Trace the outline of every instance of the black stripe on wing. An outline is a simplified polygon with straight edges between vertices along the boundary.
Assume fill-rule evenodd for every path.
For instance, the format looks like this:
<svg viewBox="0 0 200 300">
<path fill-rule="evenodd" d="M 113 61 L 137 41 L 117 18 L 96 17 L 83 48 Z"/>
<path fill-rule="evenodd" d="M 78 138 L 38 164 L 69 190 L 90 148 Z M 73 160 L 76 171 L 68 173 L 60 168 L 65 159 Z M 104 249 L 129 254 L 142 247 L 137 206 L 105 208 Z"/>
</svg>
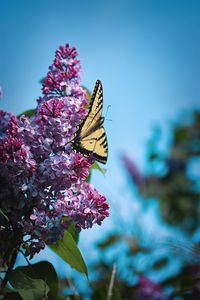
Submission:
<svg viewBox="0 0 200 300">
<path fill-rule="evenodd" d="M 92 96 L 90 104 L 90 107 L 87 115 L 84 120 L 80 124 L 75 137 L 77 143 L 80 138 L 80 134 L 85 124 L 85 123 L 90 115 L 91 112 L 93 107 L 96 96 L 97 91 L 100 85 L 101 91 L 101 97 L 104 97 L 103 96 L 102 85 L 101 81 L 99 80 L 97 80 L 95 86 Z M 96 130 L 96 128 L 102 125 L 104 120 L 104 118 L 100 117 L 98 121 L 97 121 L 95 126 L 90 128 L 90 125 L 89 124 L 85 130 L 85 132 L 84 136 L 91 134 L 91 132 Z M 92 115 L 92 119 L 90 123 L 92 123 L 93 122 L 95 118 L 103 107 L 103 98 L 102 99 L 102 101 L 97 103 L 99 103 L 99 106 L 93 117 Z M 89 127 L 90 129 L 88 130 Z"/>
<path fill-rule="evenodd" d="M 84 155 L 89 156 L 95 157 L 94 158 L 94 159 L 104 164 L 106 164 L 107 160 L 107 155 L 105 156 L 98 155 L 98 154 L 92 151 L 86 150 L 88 149 L 83 148 L 80 146 L 78 146 L 77 149 L 80 152 Z"/>
<path fill-rule="evenodd" d="M 103 99 L 103 89 L 102 84 L 100 80 L 97 80 L 95 85 L 93 93 L 91 98 L 89 110 L 89 114 L 91 112 L 93 105 L 94 102 L 99 88 L 101 89 L 100 95 L 97 97 Z M 103 102 L 101 102 L 102 106 L 103 108 Z"/>
</svg>

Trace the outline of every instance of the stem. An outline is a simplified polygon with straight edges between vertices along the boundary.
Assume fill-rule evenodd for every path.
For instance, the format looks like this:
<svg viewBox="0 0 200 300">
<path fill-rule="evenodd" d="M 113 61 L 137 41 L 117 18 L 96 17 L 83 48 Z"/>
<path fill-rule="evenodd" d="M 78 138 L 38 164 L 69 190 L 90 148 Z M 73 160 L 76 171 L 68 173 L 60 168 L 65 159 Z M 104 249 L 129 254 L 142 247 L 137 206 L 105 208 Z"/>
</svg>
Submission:
<svg viewBox="0 0 200 300">
<path fill-rule="evenodd" d="M 68 273 L 67 277 L 67 281 L 69 285 L 69 288 L 70 286 L 72 293 L 73 291 L 73 295 L 76 300 L 79 300 L 80 299 L 77 291 Z"/>
<path fill-rule="evenodd" d="M 25 255 L 22 250 L 19 250 L 19 251 L 23 256 L 29 266 L 31 266 L 31 264 Z"/>
<path fill-rule="evenodd" d="M 10 245 L 10 249 L 8 248 L 4 262 L 7 262 L 8 268 L 6 272 L 5 276 L 2 281 L 0 288 L 0 291 L 4 291 L 3 290 L 6 286 L 9 279 L 10 274 L 13 269 L 13 268 L 15 264 L 16 260 L 20 247 L 22 241 L 21 234 L 20 232 L 15 232 L 15 238 L 12 243 L 13 246 Z"/>
<path fill-rule="evenodd" d="M 111 299 L 113 292 L 114 282 L 116 274 L 116 265 L 114 262 L 113 267 L 111 277 L 108 290 L 107 296 L 106 300 L 111 300 Z"/>
<path fill-rule="evenodd" d="M 14 266 L 17 256 L 18 252 L 18 248 L 15 248 L 12 255 L 10 262 L 10 263 L 6 272 L 6 274 L 3 280 L 2 279 L 1 290 L 2 292 L 3 290 L 6 286 L 9 279 L 10 272 L 11 272 Z"/>
</svg>

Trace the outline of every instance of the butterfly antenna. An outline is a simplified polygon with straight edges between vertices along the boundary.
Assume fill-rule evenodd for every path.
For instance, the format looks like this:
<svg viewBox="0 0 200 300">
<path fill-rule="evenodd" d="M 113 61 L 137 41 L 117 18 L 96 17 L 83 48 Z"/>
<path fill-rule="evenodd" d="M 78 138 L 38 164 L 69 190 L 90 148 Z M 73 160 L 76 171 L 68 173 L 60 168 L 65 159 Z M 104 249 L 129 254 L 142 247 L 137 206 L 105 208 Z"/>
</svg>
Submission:
<svg viewBox="0 0 200 300">
<path fill-rule="evenodd" d="M 108 105 L 106 111 L 106 113 L 104 119 L 108 121 L 113 121 L 110 119 L 105 118 L 107 117 L 108 111 L 111 107 L 111 105 Z"/>
</svg>

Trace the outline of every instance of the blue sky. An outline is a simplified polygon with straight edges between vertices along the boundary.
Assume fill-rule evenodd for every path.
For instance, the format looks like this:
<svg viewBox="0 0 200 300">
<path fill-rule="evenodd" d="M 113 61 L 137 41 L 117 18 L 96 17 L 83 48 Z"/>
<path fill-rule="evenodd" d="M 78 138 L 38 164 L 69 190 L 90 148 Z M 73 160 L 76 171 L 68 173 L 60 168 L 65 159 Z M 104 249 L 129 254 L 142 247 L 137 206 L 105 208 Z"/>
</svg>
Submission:
<svg viewBox="0 0 200 300">
<path fill-rule="evenodd" d="M 169 121 L 175 119 L 181 111 L 200 107 L 200 2 L 179 0 L 158 1 L 130 0 L 90 1 L 44 0 L 27 1 L 26 0 L 0 1 L 0 84 L 3 88 L 4 96 L 0 103 L 1 108 L 17 114 L 36 105 L 36 100 L 41 93 L 39 81 L 47 72 L 47 68 L 52 62 L 56 48 L 61 44 L 68 43 L 72 46 L 76 46 L 80 56 L 82 67 L 82 84 L 92 90 L 97 79 L 102 79 L 104 90 L 104 114 L 108 105 L 112 105 L 107 115 L 105 125 L 107 131 L 109 146 L 109 159 L 105 178 L 96 172 L 92 179 L 96 187 L 113 203 L 121 202 L 127 203 L 123 194 L 126 181 L 120 160 L 121 153 L 126 152 L 136 160 L 140 167 L 144 167 L 145 146 L 154 124 L 161 124 L 165 128 L 169 125 Z M 84 232 L 83 237 L 90 243 L 95 236 L 101 236 L 103 231 L 108 229 L 110 225 L 108 220 L 103 226 Z M 111 206 L 111 215 L 116 211 Z"/>
</svg>

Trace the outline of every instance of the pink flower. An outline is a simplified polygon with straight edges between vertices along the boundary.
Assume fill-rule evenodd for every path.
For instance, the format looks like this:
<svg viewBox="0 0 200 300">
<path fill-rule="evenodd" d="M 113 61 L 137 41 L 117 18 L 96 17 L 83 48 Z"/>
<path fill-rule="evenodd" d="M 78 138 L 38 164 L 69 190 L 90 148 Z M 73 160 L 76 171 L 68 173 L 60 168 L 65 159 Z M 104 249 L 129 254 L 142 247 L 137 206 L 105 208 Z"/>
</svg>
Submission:
<svg viewBox="0 0 200 300">
<path fill-rule="evenodd" d="M 65 46 L 60 46 L 56 53 L 53 65 L 49 67 L 49 71 L 46 77 L 43 81 L 43 93 L 48 96 L 56 94 L 62 96 L 66 95 L 70 92 L 72 83 L 75 84 L 79 84 L 80 80 L 79 74 L 80 70 L 80 61 L 76 58 L 78 54 L 75 48 L 70 48 L 68 44 Z"/>
<path fill-rule="evenodd" d="M 18 127 L 17 122 L 17 117 L 13 115 L 10 113 L 0 110 L 0 138 L 2 138 L 8 134 L 12 134 L 10 135 L 15 136 L 17 133 Z"/>
<path fill-rule="evenodd" d="M 135 299 L 140 300 L 153 300 L 151 299 L 158 300 L 167 300 L 168 298 L 168 297 L 162 290 L 162 286 L 156 283 L 155 283 L 148 278 L 144 276 L 140 276 L 139 281 L 136 287 Z"/>
<path fill-rule="evenodd" d="M 28 170 L 33 171 L 35 171 L 36 167 L 36 163 L 32 157 L 32 153 L 30 151 L 29 147 L 24 144 L 22 140 L 17 138 L 11 137 L 7 137 L 3 139 L 0 139 L 0 164 L 2 164 L 2 168 L 4 165 L 4 169 L 7 169 L 10 175 L 14 175 L 18 176 L 23 172 Z"/>
<path fill-rule="evenodd" d="M 13 234 L 12 228 L 20 228 L 24 237 L 29 236 L 29 241 L 24 241 L 25 253 L 31 257 L 45 247 L 45 242 L 54 242 L 62 236 L 63 232 L 72 222 L 78 230 L 91 227 L 95 224 L 101 225 L 102 221 L 109 215 L 109 207 L 105 197 L 99 194 L 87 181 L 92 160 L 74 151 L 72 142 L 78 127 L 87 114 L 86 104 L 88 104 L 86 92 L 80 85 L 80 63 L 77 57 L 77 50 L 66 45 L 59 48 L 56 52 L 54 63 L 49 67 L 49 71 L 43 82 L 43 96 L 38 99 L 38 105 L 33 116 L 29 118 L 25 116 L 17 117 L 4 111 L 0 111 L 0 208 L 8 218 L 13 226 L 8 228 L 0 226 L 0 240 L 3 241 L 9 232 Z M 12 186 L 12 193 L 9 192 L 9 182 Z M 0 244 L 0 253 L 2 249 Z"/>
</svg>

